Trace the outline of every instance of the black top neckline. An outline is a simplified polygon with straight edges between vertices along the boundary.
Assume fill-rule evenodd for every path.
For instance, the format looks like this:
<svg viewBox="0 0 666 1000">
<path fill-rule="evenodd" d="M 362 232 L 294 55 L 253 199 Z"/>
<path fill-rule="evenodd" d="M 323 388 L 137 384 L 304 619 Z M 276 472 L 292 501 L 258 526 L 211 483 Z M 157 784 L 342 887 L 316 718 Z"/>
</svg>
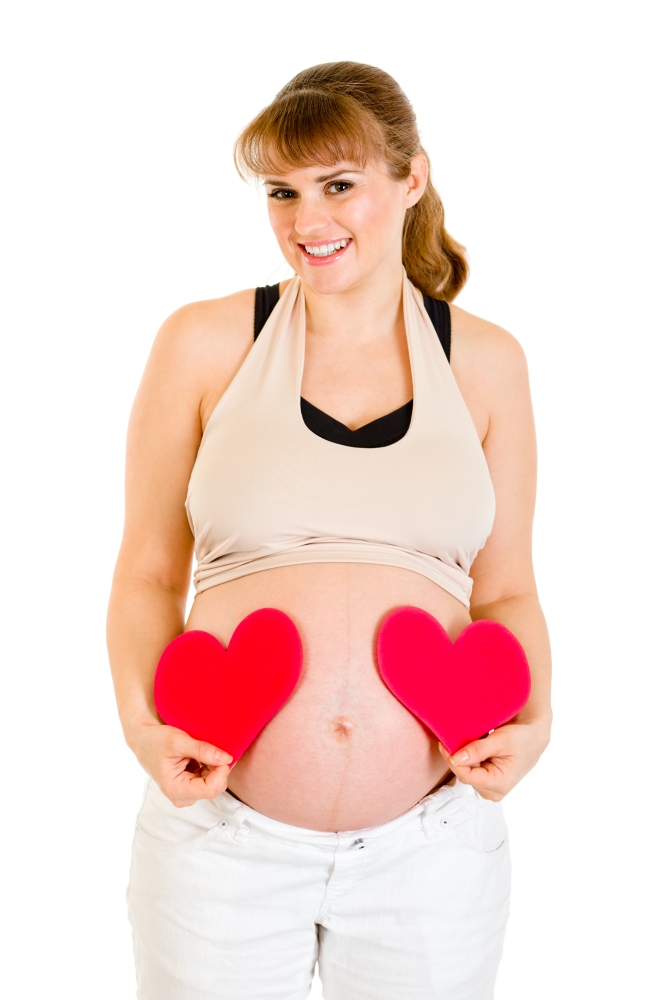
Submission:
<svg viewBox="0 0 666 1000">
<path fill-rule="evenodd" d="M 301 396 L 301 414 L 307 428 L 321 438 L 343 446 L 368 448 L 385 447 L 395 443 L 405 436 L 410 426 L 413 408 L 413 399 L 397 409 L 353 430 Z M 431 298 L 423 293 L 424 306 L 435 329 L 446 356 L 450 361 L 451 332 L 450 313 L 448 302 Z M 280 298 L 279 283 L 256 288 L 255 296 L 254 335 L 255 342 Z"/>
<path fill-rule="evenodd" d="M 319 436 L 334 443 L 354 447 L 385 447 L 396 442 L 405 436 L 410 425 L 413 407 L 413 399 L 399 408 L 369 422 L 356 429 L 352 429 L 317 407 L 301 396 L 301 414 L 308 429 Z"/>
</svg>

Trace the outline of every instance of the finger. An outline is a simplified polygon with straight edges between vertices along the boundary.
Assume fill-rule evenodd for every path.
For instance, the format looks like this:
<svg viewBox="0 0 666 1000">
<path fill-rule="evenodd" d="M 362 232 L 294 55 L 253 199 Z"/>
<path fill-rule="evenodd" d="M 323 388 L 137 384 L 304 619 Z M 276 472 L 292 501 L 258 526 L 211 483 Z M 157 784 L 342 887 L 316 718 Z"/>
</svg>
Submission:
<svg viewBox="0 0 666 1000">
<path fill-rule="evenodd" d="M 215 798 L 226 789 L 229 771 L 228 765 L 211 768 L 204 766 L 198 774 L 192 773 L 184 769 L 177 774 L 172 776 L 170 783 L 173 797 L 193 802 L 203 798 Z"/>
<path fill-rule="evenodd" d="M 504 773 L 496 767 L 486 765 L 482 767 L 470 768 L 469 773 L 464 782 L 476 790 L 482 797 L 497 801 L 503 797 L 510 789 L 512 784 Z"/>
<path fill-rule="evenodd" d="M 174 748 L 178 754 L 194 759 L 201 764 L 205 764 L 210 767 L 216 767 L 230 764 L 233 758 L 231 754 L 209 743 L 192 739 L 188 734 L 181 731 L 175 741 Z"/>
<path fill-rule="evenodd" d="M 455 767 L 461 765 L 468 767 L 473 767 L 496 756 L 502 755 L 507 749 L 505 736 L 501 730 L 497 730 L 486 737 L 475 741 L 460 749 L 450 757 L 451 766 Z"/>
<path fill-rule="evenodd" d="M 226 765 L 213 768 L 204 767 L 200 776 L 191 776 L 190 781 L 190 789 L 196 793 L 197 797 L 206 798 L 214 798 L 221 794 L 226 788 L 229 773 L 229 769 Z"/>
<path fill-rule="evenodd" d="M 449 753 L 444 746 L 440 742 L 439 749 L 441 755 L 451 770 L 458 775 L 466 774 L 472 768 L 468 765 L 458 764 L 454 763 L 454 755 Z"/>
<path fill-rule="evenodd" d="M 452 762 L 452 755 L 448 753 L 445 747 L 440 743 L 439 748 L 441 754 L 444 760 L 457 779 L 466 784 L 470 783 L 468 778 L 469 774 L 478 769 L 478 765 L 474 767 L 462 765 L 454 765 Z"/>
</svg>

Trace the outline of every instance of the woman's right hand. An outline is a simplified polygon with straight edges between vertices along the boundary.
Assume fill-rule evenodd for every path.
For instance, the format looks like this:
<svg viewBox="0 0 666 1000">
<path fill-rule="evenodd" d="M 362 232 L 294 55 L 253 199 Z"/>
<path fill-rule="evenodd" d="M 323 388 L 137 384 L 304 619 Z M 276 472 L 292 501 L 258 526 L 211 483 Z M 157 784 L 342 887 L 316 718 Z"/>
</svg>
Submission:
<svg viewBox="0 0 666 1000">
<path fill-rule="evenodd" d="M 194 804 L 197 800 L 214 798 L 226 790 L 232 755 L 208 743 L 196 740 L 181 730 L 156 722 L 140 725 L 128 742 L 139 762 L 173 804 L 180 808 Z"/>
</svg>

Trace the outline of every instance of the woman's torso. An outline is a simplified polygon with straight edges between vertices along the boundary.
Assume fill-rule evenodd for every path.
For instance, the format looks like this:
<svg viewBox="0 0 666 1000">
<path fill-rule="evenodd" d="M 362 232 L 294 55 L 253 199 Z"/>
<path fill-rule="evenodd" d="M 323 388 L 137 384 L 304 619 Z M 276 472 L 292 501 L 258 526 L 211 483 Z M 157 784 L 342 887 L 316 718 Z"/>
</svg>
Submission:
<svg viewBox="0 0 666 1000">
<path fill-rule="evenodd" d="M 431 612 L 453 637 L 471 620 L 463 605 L 425 577 L 402 568 L 354 563 L 311 563 L 271 569 L 211 588 L 197 595 L 186 628 L 213 632 L 226 646 L 237 624 L 249 613 L 261 607 L 277 607 L 291 617 L 299 630 L 305 656 L 297 690 L 232 769 L 228 787 L 242 800 L 264 814 L 292 825 L 324 830 L 354 830 L 382 823 L 409 809 L 441 779 L 446 770 L 435 739 L 388 691 L 377 672 L 374 647 L 378 624 L 393 607 L 412 604 Z"/>
<path fill-rule="evenodd" d="M 228 786 L 237 796 L 261 812 L 291 824 L 326 830 L 355 829 L 381 823 L 408 809 L 441 779 L 446 769 L 432 735 L 385 689 L 375 665 L 374 646 L 380 620 L 394 607 L 410 603 L 431 612 L 453 637 L 469 622 L 465 589 L 475 526 L 490 531 L 488 486 L 479 463 L 480 442 L 449 370 L 436 374 L 444 356 L 433 331 L 409 334 L 415 410 L 406 438 L 368 458 L 357 449 L 322 441 L 305 428 L 297 411 L 304 352 L 296 327 L 287 335 L 273 331 L 273 344 L 264 344 L 272 367 L 262 369 L 261 354 L 251 352 L 213 414 L 191 480 L 188 508 L 199 548 L 199 590 L 186 627 L 211 631 L 226 645 L 239 621 L 258 607 L 278 607 L 295 621 L 303 642 L 304 666 L 296 692 L 233 769 Z M 349 540 L 335 556 L 302 556 L 326 532 Z M 339 513 L 358 499 L 360 539 L 353 538 L 354 524 Z M 362 547 L 378 541 L 400 557 L 383 562 L 381 544 L 368 556 Z M 256 499 L 264 496 L 266 509 L 290 510 L 273 524 Z M 442 509 L 441 529 L 432 530 L 438 502 Z M 303 453 L 303 466 L 290 466 L 292 452 Z M 248 424 L 253 428 L 240 449 L 237 442 Z M 448 539 L 444 566 L 437 544 Z M 437 459 L 449 470 L 437 481 Z M 253 548 L 254 564 L 242 566 Z M 237 513 L 226 517 L 215 504 Z M 383 500 L 394 492 L 397 506 Z M 271 440 L 267 452 L 258 442 Z M 256 503 L 255 515 L 243 516 Z M 282 470 L 289 485 L 285 494 Z"/>
</svg>

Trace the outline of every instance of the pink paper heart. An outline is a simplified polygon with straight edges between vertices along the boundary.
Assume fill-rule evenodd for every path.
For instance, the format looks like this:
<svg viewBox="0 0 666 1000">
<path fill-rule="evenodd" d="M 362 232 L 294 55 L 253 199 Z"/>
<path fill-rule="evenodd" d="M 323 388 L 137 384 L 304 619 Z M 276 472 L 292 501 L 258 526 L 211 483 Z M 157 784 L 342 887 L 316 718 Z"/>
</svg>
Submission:
<svg viewBox="0 0 666 1000">
<path fill-rule="evenodd" d="M 528 700 L 531 683 L 529 667 L 522 646 L 509 630 L 496 621 L 480 620 L 468 625 L 453 644 L 442 626 L 428 612 L 412 607 L 401 607 L 388 614 L 380 627 L 377 646 L 378 665 L 382 678 L 395 697 L 432 731 L 450 754 L 513 719 Z"/>
<path fill-rule="evenodd" d="M 186 732 L 195 739 L 205 741 L 233 755 L 234 763 L 288 699 L 298 681 L 302 664 L 302 646 L 297 628 L 288 616 L 276 609 L 264 608 L 252 613 L 242 620 L 234 631 L 227 650 L 210 632 L 192 630 L 177 636 L 165 649 L 158 664 L 154 685 L 155 705 L 164 722 Z"/>
</svg>

